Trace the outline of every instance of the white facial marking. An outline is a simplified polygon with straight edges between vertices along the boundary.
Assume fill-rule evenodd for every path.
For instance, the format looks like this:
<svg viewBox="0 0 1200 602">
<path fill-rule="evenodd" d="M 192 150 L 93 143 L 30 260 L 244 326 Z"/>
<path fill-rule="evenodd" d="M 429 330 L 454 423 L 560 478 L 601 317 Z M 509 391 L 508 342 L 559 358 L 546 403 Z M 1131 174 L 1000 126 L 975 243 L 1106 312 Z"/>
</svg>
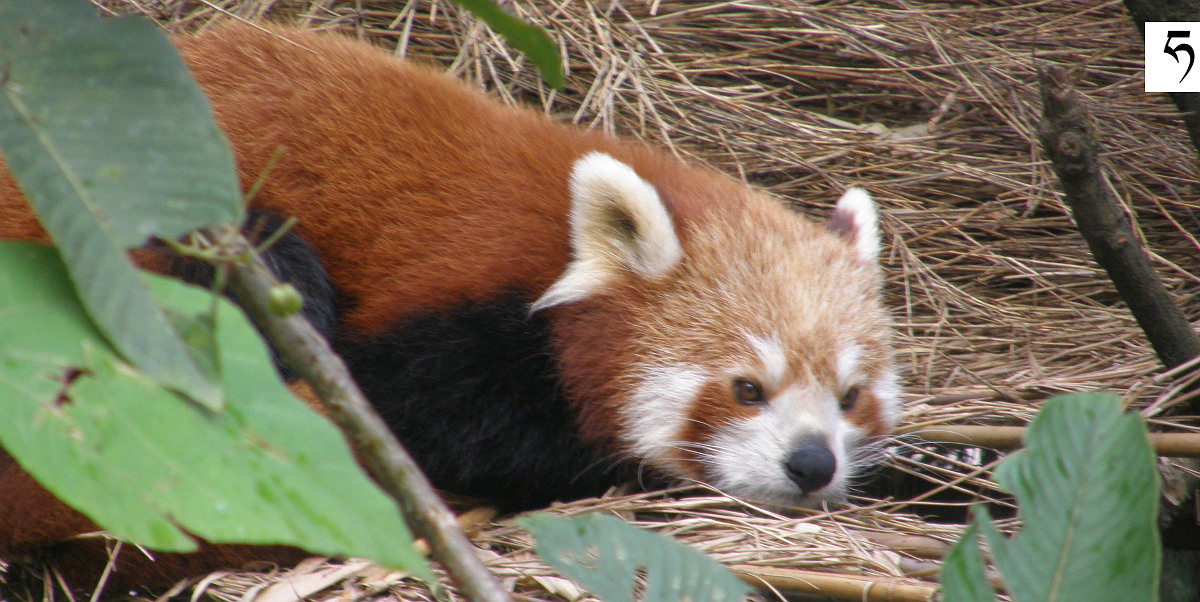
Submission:
<svg viewBox="0 0 1200 602">
<path fill-rule="evenodd" d="M 881 417 L 889 429 L 894 428 L 899 419 L 902 388 L 899 381 L 899 377 L 893 369 L 888 369 L 872 384 L 871 391 L 878 401 Z"/>
<path fill-rule="evenodd" d="M 836 499 L 843 496 L 849 474 L 849 443 L 854 437 L 854 427 L 844 420 L 831 393 L 823 389 L 795 386 L 775 396 L 760 415 L 719 428 L 712 441 L 711 462 L 713 486 L 753 499 L 786 504 L 806 503 L 812 504 L 824 499 Z M 802 441 L 811 438 L 825 441 L 836 457 L 837 469 L 830 484 L 816 492 L 807 492 L 803 500 L 799 499 L 800 489 L 787 477 L 784 467 L 786 461 Z"/>
<path fill-rule="evenodd" d="M 850 343 L 839 349 L 836 358 L 836 363 L 835 368 L 836 372 L 837 384 L 843 391 L 849 387 L 855 384 L 854 379 L 859 366 L 861 351 L 861 347 L 855 343 Z"/>
<path fill-rule="evenodd" d="M 777 334 L 768 337 L 756 336 L 749 336 L 748 340 L 762 363 L 763 369 L 762 373 L 764 382 L 773 389 L 778 389 L 782 384 L 787 372 L 787 356 Z"/>
<path fill-rule="evenodd" d="M 656 365 L 643 370 L 641 381 L 633 393 L 629 404 L 622 408 L 621 414 L 625 422 L 624 436 L 631 452 L 638 457 L 646 459 L 649 464 L 663 467 L 679 444 L 678 435 L 688 417 L 690 407 L 708 377 L 698 369 L 683 365 Z"/>
</svg>

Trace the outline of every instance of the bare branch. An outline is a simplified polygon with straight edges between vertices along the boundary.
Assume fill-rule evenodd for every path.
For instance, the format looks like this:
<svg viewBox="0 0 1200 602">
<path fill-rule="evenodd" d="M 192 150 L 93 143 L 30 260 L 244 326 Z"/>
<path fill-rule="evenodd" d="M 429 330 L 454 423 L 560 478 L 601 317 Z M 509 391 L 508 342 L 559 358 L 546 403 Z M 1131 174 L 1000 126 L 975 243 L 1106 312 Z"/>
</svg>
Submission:
<svg viewBox="0 0 1200 602">
<path fill-rule="evenodd" d="M 454 517 L 411 457 L 362 394 L 345 365 L 325 340 L 302 315 L 276 316 L 269 311 L 268 294 L 276 282 L 264 262 L 255 254 L 248 262 L 230 262 L 229 289 L 288 365 L 308 382 L 321 400 L 328 414 L 341 429 L 361 462 L 378 484 L 395 499 L 414 534 L 428 542 L 435 558 L 445 566 L 451 577 L 469 600 L 484 602 L 506 602 L 510 599 L 500 584 L 478 559 L 475 547 L 460 530 Z M 249 246 L 243 238 L 239 245 Z"/>
<path fill-rule="evenodd" d="M 1106 271 L 1164 365 L 1172 368 L 1200 355 L 1200 340 L 1183 314 L 1173 302 L 1164 286 L 1154 273 L 1149 258 L 1124 211 L 1115 198 L 1102 173 L 1097 158 L 1097 145 L 1088 115 L 1063 70 L 1049 67 L 1041 72 L 1043 116 L 1038 133 L 1044 150 L 1050 158 L 1078 227 L 1088 244 L 1094 258 Z"/>
</svg>

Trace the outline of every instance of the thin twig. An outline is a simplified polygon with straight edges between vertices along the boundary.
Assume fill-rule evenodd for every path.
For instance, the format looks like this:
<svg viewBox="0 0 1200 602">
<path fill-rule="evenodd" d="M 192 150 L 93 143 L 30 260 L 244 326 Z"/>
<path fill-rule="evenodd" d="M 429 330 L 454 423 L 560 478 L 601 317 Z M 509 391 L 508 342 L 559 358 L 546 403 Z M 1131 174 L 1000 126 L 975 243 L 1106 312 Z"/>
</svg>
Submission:
<svg viewBox="0 0 1200 602">
<path fill-rule="evenodd" d="M 429 543 L 434 557 L 446 567 L 451 577 L 467 597 L 473 601 L 506 602 L 510 599 L 498 581 L 477 558 L 475 547 L 459 529 L 454 516 L 386 424 L 379 418 L 354 381 L 345 365 L 303 315 L 276 316 L 269 309 L 268 295 L 275 282 L 266 264 L 255 254 L 248 261 L 229 264 L 229 289 L 279 353 L 284 362 L 312 386 L 330 417 L 339 426 L 367 471 L 384 490 L 395 499 L 412 531 Z M 239 244 L 248 248 L 249 243 L 242 238 Z"/>
</svg>

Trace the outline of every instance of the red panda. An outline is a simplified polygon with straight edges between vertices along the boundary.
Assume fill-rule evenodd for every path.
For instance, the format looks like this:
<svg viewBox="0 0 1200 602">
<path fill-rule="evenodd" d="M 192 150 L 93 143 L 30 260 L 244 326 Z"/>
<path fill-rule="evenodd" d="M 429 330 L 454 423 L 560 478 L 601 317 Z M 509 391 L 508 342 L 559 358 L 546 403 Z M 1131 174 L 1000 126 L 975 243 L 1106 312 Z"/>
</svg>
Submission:
<svg viewBox="0 0 1200 602">
<path fill-rule="evenodd" d="M 287 28 L 229 24 L 175 40 L 233 146 L 243 184 L 265 178 L 252 203 L 252 215 L 299 219 L 284 248 L 270 258 L 277 271 L 305 291 L 307 313 L 320 321 L 366 393 L 439 488 L 521 509 L 595 494 L 636 472 L 666 481 L 703 482 L 735 496 L 785 505 L 807 505 L 844 496 L 860 444 L 888 433 L 897 418 L 900 391 L 891 353 L 889 318 L 881 302 L 880 238 L 873 203 L 862 189 L 845 192 L 826 225 L 805 220 L 774 198 L 706 168 L 690 165 L 645 146 L 554 122 L 531 110 L 506 107 L 430 69 L 406 63 L 359 42 Z M 45 512 L 46 504 L 14 499 L 31 489 L 5 487 L 28 477 L 0 456 L 0 557 L 35 541 L 19 531 L 32 524 L 59 539 L 71 535 L 19 514 Z M 44 239 L 11 180 L 0 174 L 0 238 Z M 160 271 L 187 273 L 187 266 L 169 260 L 147 262 Z"/>
</svg>

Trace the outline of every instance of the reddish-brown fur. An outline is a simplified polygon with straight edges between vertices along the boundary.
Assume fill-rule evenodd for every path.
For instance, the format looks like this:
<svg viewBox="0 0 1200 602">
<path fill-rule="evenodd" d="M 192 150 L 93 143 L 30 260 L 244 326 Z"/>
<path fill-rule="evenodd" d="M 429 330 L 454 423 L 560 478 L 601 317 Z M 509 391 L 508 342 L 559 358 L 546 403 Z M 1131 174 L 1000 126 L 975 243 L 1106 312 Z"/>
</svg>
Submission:
<svg viewBox="0 0 1200 602">
<path fill-rule="evenodd" d="M 567 184 L 574 160 L 591 151 L 602 151 L 631 166 L 666 198 L 685 247 L 708 233 L 700 224 L 727 221 L 751 239 L 757 224 L 795 220 L 788 211 L 726 176 L 685 164 L 643 146 L 557 124 L 533 112 L 503 106 L 431 70 L 405 64 L 351 40 L 288 29 L 231 25 L 175 41 L 213 104 L 215 114 L 235 150 L 243 184 L 267 177 L 253 203 L 295 216 L 328 269 L 334 285 L 356 302 L 340 327 L 359 332 L 378 332 L 405 318 L 435 312 L 458 302 L 490 300 L 510 289 L 529 291 L 531 302 L 560 276 L 572 253 L 564 220 L 570 202 Z M 657 300 L 666 291 L 617 283 L 594 299 L 544 310 L 552 317 L 559 364 L 580 416 L 583 439 L 613 452 L 618 414 L 604 403 L 631 385 L 620 376 L 639 321 L 687 320 L 686 307 Z M 0 457 L 0 555 L 5 557 L 96 529 L 88 520 L 58 503 L 5 455 Z M 44 239 L 11 180 L 0 170 L 0 238 Z M 206 556 L 117 582 L 121 588 L 178 576 L 177 569 L 201 570 L 239 564 L 247 550 L 222 546 Z M 704 360 L 746 353 L 739 338 L 723 346 L 704 336 L 671 342 L 676 352 Z M 694 409 L 712 426 L 752 410 L 717 400 L 727 392 L 711 390 Z M 817 256 L 842 263 L 847 252 L 817 225 L 796 226 Z M 849 418 L 872 435 L 887 429 L 870 395 L 865 395 Z M 797 353 L 788 358 L 789 365 L 807 367 L 821 383 L 832 379 L 830 358 Z M 870 316 L 853 336 L 870 350 L 887 344 L 876 339 L 883 325 Z M 844 268 L 862 278 L 846 287 L 860 293 L 878 286 L 877 277 L 865 268 Z M 96 546 L 57 548 L 59 561 L 97 552 Z M 865 356 L 867 370 L 882 371 L 885 357 Z M 703 259 L 685 258 L 684 269 L 704 273 Z M 644 315 L 625 315 L 628 307 L 641 307 Z"/>
<path fill-rule="evenodd" d="M 544 290 L 560 273 L 570 251 L 562 218 L 568 208 L 567 180 L 574 160 L 587 151 L 600 149 L 626 161 L 667 190 L 686 187 L 678 197 L 699 200 L 739 187 L 727 178 L 686 167 L 641 147 L 551 122 L 538 114 L 484 100 L 479 94 L 434 71 L 400 63 L 384 52 L 365 52 L 360 42 L 287 30 L 275 30 L 297 44 L 285 44 L 242 27 L 231 27 L 178 42 L 202 86 L 214 99 L 215 112 L 237 152 L 243 182 L 259 179 L 276 149 L 284 150 L 255 202 L 265 206 L 281 205 L 299 217 L 333 276 L 335 286 L 355 298 L 358 304 L 345 325 L 365 331 L 378 331 L 409 315 L 418 315 L 464 300 L 488 300 L 504 289 Z M 387 218 L 420 220 L 420 225 L 386 223 Z M 277 110 L 267 115 L 258 106 L 267 98 Z M 426 288 L 406 286 L 420 280 L 432 280 Z M 377 200 L 367 207 L 355 207 L 362 198 Z M 269 78 L 246 72 L 259 67 Z M 319 47 L 319 55 L 304 46 Z"/>
</svg>

